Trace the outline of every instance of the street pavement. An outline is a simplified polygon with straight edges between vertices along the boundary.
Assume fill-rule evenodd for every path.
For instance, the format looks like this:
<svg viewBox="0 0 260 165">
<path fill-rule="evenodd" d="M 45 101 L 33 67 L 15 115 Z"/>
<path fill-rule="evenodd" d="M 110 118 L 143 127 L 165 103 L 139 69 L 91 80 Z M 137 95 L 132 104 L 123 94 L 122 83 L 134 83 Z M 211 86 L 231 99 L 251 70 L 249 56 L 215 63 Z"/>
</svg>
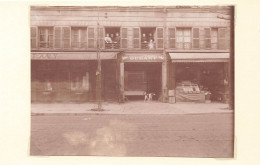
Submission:
<svg viewBox="0 0 260 165">
<path fill-rule="evenodd" d="M 232 111 L 228 110 L 226 104 L 202 104 L 206 106 L 204 107 L 200 104 L 169 104 L 161 103 L 157 106 L 155 102 L 147 105 L 142 102 L 135 102 L 133 106 L 121 104 L 108 104 L 104 106 L 106 110 L 102 112 L 97 112 L 89 111 L 92 107 L 85 104 L 69 104 L 65 106 L 60 104 L 32 105 L 31 128 L 31 142 L 30 151 L 31 155 L 49 156 L 54 155 L 76 155 L 129 156 L 162 156 L 185 157 L 202 157 L 229 158 L 233 156 L 233 136 L 234 124 L 233 120 L 234 116 Z M 154 108 L 148 109 L 146 108 L 137 110 L 143 106 L 149 106 Z M 42 111 L 36 111 L 36 106 L 42 107 Z M 122 106 L 128 108 L 122 110 Z M 49 112 L 43 114 L 39 112 Z M 117 107 L 119 109 L 111 109 Z M 74 113 L 70 113 L 73 109 Z"/>
</svg>

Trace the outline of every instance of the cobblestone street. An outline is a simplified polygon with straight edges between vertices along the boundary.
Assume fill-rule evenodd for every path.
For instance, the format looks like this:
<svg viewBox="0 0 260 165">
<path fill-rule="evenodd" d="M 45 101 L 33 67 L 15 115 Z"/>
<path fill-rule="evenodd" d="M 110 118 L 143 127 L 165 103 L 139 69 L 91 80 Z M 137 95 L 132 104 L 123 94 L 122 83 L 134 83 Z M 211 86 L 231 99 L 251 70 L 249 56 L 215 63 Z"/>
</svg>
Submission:
<svg viewBox="0 0 260 165">
<path fill-rule="evenodd" d="M 97 155 L 120 156 L 166 156 L 189 157 L 233 157 L 233 113 L 218 114 L 206 114 L 184 115 L 124 115 L 102 114 L 55 115 L 32 115 L 31 138 L 31 155 Z"/>
</svg>

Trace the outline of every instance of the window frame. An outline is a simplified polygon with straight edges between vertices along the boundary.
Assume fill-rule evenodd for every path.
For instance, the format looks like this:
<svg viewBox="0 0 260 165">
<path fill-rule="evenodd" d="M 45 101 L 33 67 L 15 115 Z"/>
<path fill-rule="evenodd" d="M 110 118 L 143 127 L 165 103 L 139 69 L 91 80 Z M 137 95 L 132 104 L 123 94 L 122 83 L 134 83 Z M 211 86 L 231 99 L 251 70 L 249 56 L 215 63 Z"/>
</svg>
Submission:
<svg viewBox="0 0 260 165">
<path fill-rule="evenodd" d="M 88 48 L 88 36 L 87 38 L 88 31 L 88 27 L 86 26 L 72 26 L 71 29 L 71 49 L 78 50 L 84 50 Z M 83 34 L 82 34 L 84 30 L 86 30 L 85 35 L 86 41 L 83 42 L 82 39 L 81 40 Z M 77 42 L 74 42 L 73 39 L 74 36 L 78 36 Z M 76 43 L 79 45 L 76 47 L 74 47 L 73 44 Z M 75 31 L 77 28 L 77 35 L 75 35 Z M 85 47 L 82 47 L 82 43 L 84 45 L 83 43 L 85 43 Z"/>
<path fill-rule="evenodd" d="M 191 50 L 192 48 L 192 27 L 176 27 L 176 37 L 175 35 L 176 39 L 176 49 L 183 50 Z M 190 36 L 189 37 L 190 42 L 188 43 L 190 43 L 189 48 L 185 48 L 185 42 L 186 44 L 185 40 L 185 36 L 186 37 L 184 33 L 185 29 L 188 29 L 189 31 Z M 182 42 L 177 42 L 178 38 L 178 30 L 180 30 L 181 28 L 182 34 Z M 182 47 L 180 48 L 178 48 L 178 43 L 181 43 L 182 45 Z"/>
<path fill-rule="evenodd" d="M 54 49 L 54 26 L 39 26 L 38 29 L 38 48 L 41 49 Z M 48 46 L 44 47 L 41 47 L 41 29 L 42 30 L 44 29 L 46 30 L 49 29 L 47 33 L 48 33 L 47 36 L 51 36 L 52 36 L 52 40 L 50 41 L 48 40 L 46 43 L 47 45 L 47 42 L 49 46 L 50 44 L 50 42 L 52 42 L 51 47 L 50 46 L 46 47 Z M 50 34 L 49 30 L 52 30 L 52 34 Z M 46 35 L 47 34 L 43 35 L 42 36 L 46 36 Z M 44 43 L 46 42 L 42 42 Z"/>
</svg>

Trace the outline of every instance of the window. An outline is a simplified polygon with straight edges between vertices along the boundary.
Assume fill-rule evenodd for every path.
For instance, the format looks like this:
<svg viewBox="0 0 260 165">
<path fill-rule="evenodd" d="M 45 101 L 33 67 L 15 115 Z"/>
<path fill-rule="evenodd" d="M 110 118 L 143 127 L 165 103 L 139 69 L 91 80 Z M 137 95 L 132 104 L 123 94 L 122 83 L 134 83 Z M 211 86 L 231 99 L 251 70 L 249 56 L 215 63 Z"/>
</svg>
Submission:
<svg viewBox="0 0 260 165">
<path fill-rule="evenodd" d="M 85 27 L 73 27 L 71 28 L 72 32 L 71 30 L 72 34 L 72 43 L 71 41 L 72 48 L 79 49 L 86 49 L 87 47 L 87 28 Z"/>
<path fill-rule="evenodd" d="M 53 48 L 53 28 L 51 27 L 39 27 L 39 48 Z"/>
<path fill-rule="evenodd" d="M 177 49 L 191 49 L 191 29 L 189 28 L 177 28 L 176 43 Z"/>
<path fill-rule="evenodd" d="M 227 36 L 226 32 L 226 28 L 212 28 L 211 31 L 211 48 L 214 49 L 226 49 L 228 48 L 228 44 L 229 44 L 227 40 L 229 36 Z"/>
<path fill-rule="evenodd" d="M 120 35 L 120 27 L 106 27 L 105 30 L 105 35 L 104 39 L 105 43 L 105 48 L 108 49 L 119 49 L 120 47 L 121 38 Z"/>
<path fill-rule="evenodd" d="M 168 29 L 169 35 L 169 46 L 168 44 L 169 48 L 175 48 L 175 41 L 176 43 L 175 36 L 175 28 L 170 28 Z"/>
<path fill-rule="evenodd" d="M 146 28 L 141 28 L 141 48 L 144 49 L 154 49 L 156 48 L 155 35 L 157 36 L 157 43 L 158 41 L 160 42 L 160 46 L 158 47 L 162 48 L 163 46 L 163 28 L 158 28 L 156 32 L 156 28 L 144 27 Z"/>
<path fill-rule="evenodd" d="M 72 72 L 71 77 L 71 89 L 72 91 L 76 91 L 81 92 L 90 90 L 89 89 L 89 74 L 88 72 L 82 73 L 77 72 L 77 73 Z"/>
</svg>

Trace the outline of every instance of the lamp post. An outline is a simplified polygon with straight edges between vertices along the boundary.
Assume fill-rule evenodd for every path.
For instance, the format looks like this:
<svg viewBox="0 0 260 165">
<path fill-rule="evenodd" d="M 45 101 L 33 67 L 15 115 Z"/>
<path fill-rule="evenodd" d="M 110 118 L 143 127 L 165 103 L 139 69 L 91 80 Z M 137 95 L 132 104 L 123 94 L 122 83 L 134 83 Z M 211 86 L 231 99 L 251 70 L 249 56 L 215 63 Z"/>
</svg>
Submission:
<svg viewBox="0 0 260 165">
<path fill-rule="evenodd" d="M 97 31 L 97 62 L 96 79 L 96 96 L 97 104 L 97 108 L 92 109 L 90 110 L 97 111 L 104 111 L 104 109 L 102 109 L 102 98 L 101 94 L 102 90 L 101 81 L 102 76 L 101 75 L 101 66 L 100 49 L 100 32 L 99 15 L 99 7 L 98 10 L 98 14 Z"/>
</svg>

